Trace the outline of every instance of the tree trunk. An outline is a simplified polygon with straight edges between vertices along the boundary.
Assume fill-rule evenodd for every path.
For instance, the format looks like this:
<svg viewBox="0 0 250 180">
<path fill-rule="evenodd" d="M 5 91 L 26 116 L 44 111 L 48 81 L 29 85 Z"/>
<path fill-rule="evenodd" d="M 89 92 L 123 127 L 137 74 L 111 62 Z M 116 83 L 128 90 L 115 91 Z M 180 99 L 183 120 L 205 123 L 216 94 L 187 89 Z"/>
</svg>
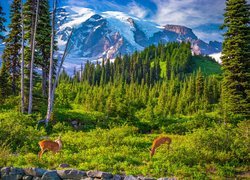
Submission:
<svg viewBox="0 0 250 180">
<path fill-rule="evenodd" d="M 44 68 L 42 68 L 42 93 L 45 98 L 46 96 L 47 82 L 47 76 L 46 69 Z"/>
<path fill-rule="evenodd" d="M 33 74 L 34 64 L 35 48 L 35 42 L 37 26 L 38 16 L 39 4 L 39 0 L 37 0 L 36 14 L 35 19 L 35 20 L 33 35 L 31 47 L 32 47 L 31 56 L 30 73 L 30 84 L 29 95 L 29 99 L 28 114 L 31 114 L 32 112 L 32 108 L 33 92 Z"/>
<path fill-rule="evenodd" d="M 55 21 L 56 5 L 56 0 L 54 0 L 53 6 L 52 21 L 52 26 L 51 41 L 50 58 L 49 76 L 49 80 L 48 87 L 49 87 L 48 92 L 48 105 L 46 119 L 45 124 L 46 122 L 46 126 L 48 125 L 48 121 L 51 119 L 52 107 L 52 83 L 53 67 L 53 59 L 54 43 L 54 33 Z"/>
<path fill-rule="evenodd" d="M 21 0 L 21 10 L 22 26 L 22 45 L 21 60 L 21 112 L 24 113 L 24 30 L 23 15 L 23 4 Z"/>
<path fill-rule="evenodd" d="M 71 50 L 71 46 L 69 49 L 69 43 L 72 36 L 74 30 L 72 30 L 67 42 L 66 45 L 63 56 L 61 60 L 60 64 L 58 68 L 54 82 L 53 86 L 53 88 L 51 83 L 51 89 L 52 87 L 50 97 L 48 99 L 48 105 L 47 114 L 45 122 L 46 126 L 48 126 L 48 123 L 51 117 L 51 114 L 53 110 L 54 96 L 57 85 L 59 78 L 60 72 L 62 68 L 62 66 L 67 55 L 69 51 L 70 48 Z"/>
<path fill-rule="evenodd" d="M 16 62 L 17 61 L 13 60 L 13 64 L 12 65 L 13 67 L 12 72 L 13 70 L 12 75 L 12 89 L 13 95 L 16 95 Z"/>
</svg>

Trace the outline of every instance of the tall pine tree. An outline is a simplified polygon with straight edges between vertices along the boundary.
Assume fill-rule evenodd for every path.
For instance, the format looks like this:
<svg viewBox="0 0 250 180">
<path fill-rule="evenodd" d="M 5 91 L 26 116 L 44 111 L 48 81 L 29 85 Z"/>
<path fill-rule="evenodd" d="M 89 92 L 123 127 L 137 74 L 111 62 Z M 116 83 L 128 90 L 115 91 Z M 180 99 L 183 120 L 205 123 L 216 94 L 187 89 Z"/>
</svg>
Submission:
<svg viewBox="0 0 250 180">
<path fill-rule="evenodd" d="M 1 68 L 0 71 L 0 99 L 1 99 L 0 101 L 3 100 L 6 94 L 6 91 L 5 93 L 7 86 L 8 88 L 8 80 L 6 67 L 4 63 L 3 63 Z M 0 3 L 0 41 L 4 39 L 4 37 L 3 32 L 7 32 L 6 31 L 4 24 L 6 21 L 5 17 L 4 19 L 5 14 L 2 9 L 2 7 Z"/>
<path fill-rule="evenodd" d="M 225 15 L 224 23 L 222 27 L 227 30 L 224 36 L 225 39 L 223 44 L 222 59 L 222 64 L 224 72 L 224 76 L 222 88 L 223 104 L 224 114 L 238 114 L 250 117 L 249 116 L 250 114 L 250 26 L 249 28 L 250 20 L 250 7 L 246 0 L 227 0 L 226 3 Z"/>
<path fill-rule="evenodd" d="M 40 68 L 42 71 L 42 93 L 44 97 L 47 93 L 48 81 L 49 69 L 50 47 L 50 41 L 52 28 L 51 25 L 51 21 L 49 9 L 49 1 L 47 0 L 40 0 L 39 5 L 38 19 L 36 37 L 36 43 L 35 52 L 34 67 L 36 68 Z M 25 51 L 26 51 L 25 55 L 26 63 L 30 63 L 31 55 L 31 48 L 32 50 L 31 44 L 32 40 L 33 28 L 35 22 L 35 18 L 36 10 L 37 0 L 27 0 L 24 6 L 24 14 L 25 20 L 24 18 L 25 30 L 25 39 L 28 45 L 26 46 Z M 54 70 L 56 65 L 56 61 L 54 61 Z M 56 50 L 56 46 L 54 46 L 55 51 Z"/>
<path fill-rule="evenodd" d="M 11 6 L 10 17 L 11 18 L 11 22 L 9 26 L 10 31 L 8 36 L 5 40 L 6 45 L 3 54 L 3 60 L 6 66 L 10 79 L 11 83 L 12 91 L 13 94 L 16 94 L 18 85 L 18 80 L 20 73 L 20 58 L 21 40 L 22 34 L 21 23 L 21 1 L 19 0 L 14 0 Z"/>
<path fill-rule="evenodd" d="M 4 38 L 3 32 L 7 32 L 6 31 L 4 24 L 6 21 L 5 16 L 4 18 L 5 14 L 2 9 L 1 4 L 0 5 L 0 40 L 3 40 Z"/>
<path fill-rule="evenodd" d="M 51 34 L 52 28 L 50 22 L 51 24 L 51 19 L 49 9 L 49 4 L 48 0 L 41 0 L 40 3 L 39 12 L 39 16 L 37 28 L 37 33 L 36 40 L 37 44 L 36 45 L 36 50 L 37 48 L 39 53 L 38 55 L 37 62 L 35 62 L 42 70 L 42 92 L 44 96 L 47 94 L 48 81 L 49 71 L 50 48 L 51 38 Z M 54 45 L 54 49 L 56 50 L 56 48 Z M 55 65 L 55 60 L 54 63 Z"/>
<path fill-rule="evenodd" d="M 9 95 L 9 88 L 8 79 L 8 75 L 6 67 L 5 62 L 3 62 L 2 65 L 0 72 L 0 103 L 2 103 L 5 98 Z"/>
</svg>

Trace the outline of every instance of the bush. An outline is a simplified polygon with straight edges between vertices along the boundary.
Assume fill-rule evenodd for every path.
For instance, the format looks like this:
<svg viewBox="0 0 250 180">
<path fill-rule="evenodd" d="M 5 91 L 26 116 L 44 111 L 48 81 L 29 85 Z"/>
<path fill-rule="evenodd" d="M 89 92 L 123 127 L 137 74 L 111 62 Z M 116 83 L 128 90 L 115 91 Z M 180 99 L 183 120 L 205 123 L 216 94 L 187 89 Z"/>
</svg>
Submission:
<svg viewBox="0 0 250 180">
<path fill-rule="evenodd" d="M 21 115 L 21 114 L 10 111 L 10 112 L 1 113 L 0 118 L 0 144 L 7 143 L 9 147 L 12 151 L 25 152 L 36 150 L 38 149 L 37 144 L 37 143 L 42 135 L 43 137 L 46 133 L 43 131 L 39 132 L 36 128 L 35 129 L 37 120 L 31 117 L 32 116 Z"/>
</svg>

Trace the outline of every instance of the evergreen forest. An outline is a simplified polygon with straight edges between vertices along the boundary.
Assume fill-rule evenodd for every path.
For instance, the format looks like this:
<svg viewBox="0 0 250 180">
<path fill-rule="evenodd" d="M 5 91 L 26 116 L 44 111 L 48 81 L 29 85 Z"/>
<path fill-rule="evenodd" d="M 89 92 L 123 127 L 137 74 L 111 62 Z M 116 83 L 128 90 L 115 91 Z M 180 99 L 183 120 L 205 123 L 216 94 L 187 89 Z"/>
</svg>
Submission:
<svg viewBox="0 0 250 180">
<path fill-rule="evenodd" d="M 20 0 L 13 0 L 10 10 L 10 26 L 5 27 L 6 16 L 0 5 L 0 40 L 5 43 L 0 69 L 0 167 L 10 166 L 19 167 L 38 167 L 46 169 L 58 169 L 60 164 L 67 164 L 72 168 L 83 170 L 99 170 L 116 174 L 139 175 L 156 178 L 165 177 L 181 179 L 206 179 L 249 178 L 250 166 L 250 35 L 250 8 L 246 0 L 226 0 L 226 7 L 222 27 L 225 31 L 222 54 L 222 63 L 220 64 L 210 57 L 205 55 L 192 55 L 190 42 L 177 42 L 161 43 L 150 46 L 141 51 L 137 51 L 131 54 L 119 55 L 114 59 L 105 59 L 85 62 L 82 67 L 71 75 L 62 66 L 72 42 L 68 41 L 62 58 L 53 55 L 58 51 L 55 28 L 56 2 L 53 8 L 49 6 L 49 0 L 28 0 L 24 3 Z M 64 146 L 59 153 L 46 152 L 40 160 L 37 155 L 40 150 L 38 142 L 44 139 L 55 140 L 60 135 Z M 164 144 L 158 147 L 154 156 L 150 159 L 150 150 L 153 140 L 160 136 L 167 136 L 173 141 L 168 149 Z"/>
</svg>

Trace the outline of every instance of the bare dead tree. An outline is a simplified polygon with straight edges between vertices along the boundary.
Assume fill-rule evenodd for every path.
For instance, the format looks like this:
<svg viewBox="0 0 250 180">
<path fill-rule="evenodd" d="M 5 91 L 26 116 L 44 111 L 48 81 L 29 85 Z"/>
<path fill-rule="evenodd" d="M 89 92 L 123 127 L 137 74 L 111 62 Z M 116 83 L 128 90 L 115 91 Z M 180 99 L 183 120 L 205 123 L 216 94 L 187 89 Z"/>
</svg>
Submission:
<svg viewBox="0 0 250 180">
<path fill-rule="evenodd" d="M 34 29 L 33 34 L 32 42 L 31 47 L 32 47 L 31 54 L 30 72 L 30 82 L 29 95 L 29 99 L 28 114 L 31 114 L 32 113 L 32 109 L 33 93 L 33 76 L 34 64 L 35 48 L 35 42 L 37 26 L 38 17 L 39 5 L 39 0 L 37 0 L 37 5 L 36 9 L 35 22 L 33 29 Z"/>
<path fill-rule="evenodd" d="M 66 57 L 68 54 L 72 46 L 73 45 L 69 46 L 74 29 L 72 29 L 72 30 L 67 41 L 65 49 L 59 66 L 57 71 L 53 86 L 52 88 L 52 75 L 53 68 L 51 68 L 52 65 L 53 67 L 53 61 L 53 57 L 50 57 L 52 62 L 50 62 L 50 69 L 49 76 L 51 79 L 49 81 L 51 84 L 50 83 L 49 93 L 48 104 L 47 113 L 45 121 L 45 125 L 48 126 L 48 123 L 51 119 L 51 115 L 53 111 L 54 98 L 55 92 L 58 82 L 60 73 L 64 62 Z M 54 2 L 54 7 L 53 16 L 55 16 L 55 4 Z M 52 25 L 54 26 L 54 19 L 56 18 L 52 18 Z M 52 36 L 54 36 L 54 31 L 52 31 Z M 51 43 L 53 40 L 54 39 L 51 39 Z M 54 48 L 51 48 L 51 52 L 53 49 Z M 53 53 L 50 54 L 53 56 Z M 53 27 L 52 29 L 54 29 Z M 52 45 L 53 47 L 53 44 Z"/>
<path fill-rule="evenodd" d="M 24 23 L 23 8 L 23 4 L 22 0 L 21 1 L 21 11 L 22 27 L 22 40 L 21 55 L 21 112 L 24 113 Z"/>
<path fill-rule="evenodd" d="M 50 60 L 49 75 L 48 92 L 48 103 L 47 114 L 46 119 L 50 119 L 51 115 L 51 110 L 52 96 L 51 98 L 52 94 L 52 83 L 53 67 L 53 62 L 54 46 L 54 36 L 55 32 L 54 34 L 55 22 L 56 6 L 56 0 L 54 0 L 53 6 L 52 19 L 52 26 L 51 39 L 50 56 Z"/>
<path fill-rule="evenodd" d="M 70 41 L 74 30 L 72 30 L 70 34 L 67 42 L 66 45 L 63 56 L 62 57 L 60 64 L 57 71 L 53 86 L 51 93 L 50 100 L 50 102 L 48 102 L 48 107 L 47 114 L 45 122 L 46 126 L 48 126 L 48 123 L 51 118 L 51 115 L 53 111 L 54 97 L 56 88 L 58 83 L 59 77 L 62 67 L 63 63 L 64 63 L 65 59 L 69 52 L 72 46 L 72 44 L 69 48 Z"/>
</svg>

